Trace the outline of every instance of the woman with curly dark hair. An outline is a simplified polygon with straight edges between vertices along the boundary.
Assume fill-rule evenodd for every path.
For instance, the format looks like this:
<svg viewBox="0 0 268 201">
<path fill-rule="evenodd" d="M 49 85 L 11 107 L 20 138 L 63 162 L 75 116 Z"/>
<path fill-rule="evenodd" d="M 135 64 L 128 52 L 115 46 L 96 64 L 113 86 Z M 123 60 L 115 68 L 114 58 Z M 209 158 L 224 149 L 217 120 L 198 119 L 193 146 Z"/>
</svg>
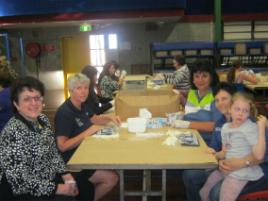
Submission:
<svg viewBox="0 0 268 201">
<path fill-rule="evenodd" d="M 89 91 L 89 95 L 85 103 L 93 110 L 95 114 L 101 114 L 103 113 L 112 107 L 112 105 L 109 101 L 111 100 L 99 97 L 96 92 L 97 84 L 97 70 L 95 67 L 88 65 L 82 69 L 81 73 L 85 75 L 89 78 L 90 82 Z"/>
<path fill-rule="evenodd" d="M 115 90 L 116 91 L 119 90 L 122 84 L 122 80 L 121 80 L 116 76 L 115 75 L 116 71 L 119 69 L 119 65 L 114 61 L 112 61 L 105 64 L 103 70 L 100 75 L 98 80 L 98 84 L 100 91 L 102 97 L 110 99 L 113 99 Z"/>
</svg>

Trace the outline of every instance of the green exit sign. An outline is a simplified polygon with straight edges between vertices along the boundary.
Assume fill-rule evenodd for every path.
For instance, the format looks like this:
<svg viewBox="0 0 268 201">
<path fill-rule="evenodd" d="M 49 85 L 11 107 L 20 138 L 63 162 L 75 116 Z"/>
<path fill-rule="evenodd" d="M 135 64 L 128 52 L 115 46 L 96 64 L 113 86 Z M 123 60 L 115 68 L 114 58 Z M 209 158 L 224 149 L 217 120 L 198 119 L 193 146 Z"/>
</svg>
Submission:
<svg viewBox="0 0 268 201">
<path fill-rule="evenodd" d="M 81 32 L 92 31 L 92 27 L 93 29 L 92 25 L 88 24 L 84 24 L 80 26 L 80 30 Z"/>
</svg>

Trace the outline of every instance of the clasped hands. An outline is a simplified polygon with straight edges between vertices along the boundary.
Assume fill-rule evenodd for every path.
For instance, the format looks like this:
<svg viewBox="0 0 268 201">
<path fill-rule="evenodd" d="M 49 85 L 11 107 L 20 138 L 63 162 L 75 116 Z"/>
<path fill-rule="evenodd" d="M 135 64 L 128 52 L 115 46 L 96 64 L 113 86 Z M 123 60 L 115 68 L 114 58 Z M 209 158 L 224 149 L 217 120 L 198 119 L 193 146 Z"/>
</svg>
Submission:
<svg viewBox="0 0 268 201">
<path fill-rule="evenodd" d="M 76 182 L 72 175 L 69 173 L 64 175 L 63 174 L 62 178 L 64 182 L 63 184 L 58 184 L 56 192 L 56 194 L 60 195 L 73 196 L 73 197 L 78 195 L 79 193 L 79 191 L 77 187 Z"/>
</svg>

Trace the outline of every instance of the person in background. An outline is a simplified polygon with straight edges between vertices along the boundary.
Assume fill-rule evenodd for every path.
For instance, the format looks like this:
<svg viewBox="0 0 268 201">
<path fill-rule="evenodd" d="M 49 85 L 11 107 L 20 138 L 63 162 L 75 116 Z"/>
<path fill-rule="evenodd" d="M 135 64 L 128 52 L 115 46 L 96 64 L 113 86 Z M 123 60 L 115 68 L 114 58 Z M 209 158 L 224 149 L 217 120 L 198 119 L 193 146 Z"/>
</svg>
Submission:
<svg viewBox="0 0 268 201">
<path fill-rule="evenodd" d="M 173 65 L 175 69 L 175 72 L 171 74 L 163 74 L 165 82 L 165 83 L 174 85 L 174 88 L 180 90 L 189 90 L 191 86 L 190 79 L 190 72 L 188 67 L 186 63 L 185 62 L 185 57 L 181 55 L 176 55 L 173 60 Z"/>
<path fill-rule="evenodd" d="M 12 105 L 10 99 L 10 86 L 13 80 L 13 79 L 10 74 L 7 70 L 0 70 L 0 133 L 4 126 L 11 117 L 13 113 L 12 112 Z"/>
<path fill-rule="evenodd" d="M 214 101 L 213 88 L 218 84 L 219 80 L 214 67 L 212 65 L 208 60 L 197 60 L 191 70 L 190 76 L 191 84 L 191 88 L 188 93 L 187 100 L 185 107 L 184 115 L 183 120 L 175 120 L 172 126 L 178 128 L 186 128 L 197 129 L 200 133 L 202 137 L 208 145 L 210 143 L 211 135 L 215 125 L 215 123 L 221 116 L 220 112 L 216 109 Z"/>
<path fill-rule="evenodd" d="M 119 65 L 115 61 L 111 61 L 111 62 L 106 63 L 103 68 L 103 70 L 100 75 L 98 81 L 98 85 L 102 97 L 105 98 L 112 100 L 114 96 L 114 92 L 118 90 L 119 90 L 123 83 L 123 78 L 121 79 L 117 78 L 119 77 L 115 75 L 116 71 L 119 69 Z"/>
<path fill-rule="evenodd" d="M 12 69 L 8 61 L 5 56 L 0 56 L 0 132 L 8 120 L 11 118 L 12 114 L 12 105 L 10 99 L 10 86 L 13 81 L 18 77 L 17 73 Z"/>
<path fill-rule="evenodd" d="M 266 118 L 262 115 L 258 121 L 258 125 L 249 118 L 257 118 L 257 110 L 253 102 L 253 97 L 245 93 L 236 93 L 232 98 L 231 106 L 229 110 L 231 118 L 231 122 L 224 124 L 221 131 L 222 145 L 222 149 L 217 152 L 211 148 L 207 151 L 211 154 L 214 154 L 218 160 L 227 159 L 234 157 L 243 157 L 250 154 L 259 161 L 264 159 L 266 146 L 265 137 Z M 249 181 L 255 181 L 260 179 L 263 175 L 263 171 L 259 165 L 253 165 L 255 166 L 250 166 L 236 170 L 227 174 L 219 170 L 215 170 L 211 173 L 202 189 L 200 191 L 201 200 L 206 201 L 210 200 L 209 194 L 214 185 L 223 179 L 220 192 L 220 201 L 235 201 L 241 191 L 248 182 Z"/>
<path fill-rule="evenodd" d="M 229 70 L 227 74 L 227 81 L 230 83 L 234 83 L 236 86 L 238 91 L 244 91 L 243 82 L 245 81 L 249 82 L 253 84 L 257 84 L 258 83 L 258 79 L 252 70 L 246 70 L 242 68 L 242 62 L 239 60 L 235 60 L 237 61 L 234 61 L 232 66 Z"/>
<path fill-rule="evenodd" d="M 99 130 L 103 129 L 105 124 L 112 122 L 118 126 L 122 123 L 118 116 L 110 115 L 96 115 L 89 109 L 85 103 L 86 99 L 88 98 L 90 81 L 86 76 L 80 73 L 69 77 L 68 82 L 68 88 L 70 96 L 58 109 L 55 116 L 55 123 L 56 139 L 58 147 L 62 155 L 65 162 L 67 163 L 77 148 L 80 144 L 85 138 L 95 134 Z M 95 201 L 100 199 L 106 194 L 117 184 L 118 180 L 118 175 L 116 171 L 108 170 L 82 170 L 79 174 L 81 175 L 90 182 L 94 184 L 95 188 L 95 195 L 94 199 Z"/>
<path fill-rule="evenodd" d="M 101 98 L 96 94 L 97 80 L 97 70 L 95 67 L 87 65 L 82 69 L 81 73 L 85 75 L 89 78 L 90 82 L 89 91 L 89 95 L 85 103 L 91 108 L 92 108 L 95 114 L 102 114 L 106 111 L 112 107 L 112 104 L 106 100 L 104 100 Z"/>
<path fill-rule="evenodd" d="M 185 57 L 181 55 L 176 55 L 173 60 L 173 65 L 176 71 L 171 74 L 165 73 L 163 75 L 165 83 L 170 84 L 174 86 L 174 89 L 179 90 L 180 94 L 180 103 L 185 106 L 187 94 L 191 86 L 190 79 L 190 72 L 188 67 L 186 63 L 185 62 Z"/>
<path fill-rule="evenodd" d="M 64 196 L 80 198 L 89 198 L 86 200 L 91 200 L 89 189 L 85 192 L 87 197 L 80 197 L 83 192 L 78 188 L 85 185 L 78 182 L 76 182 L 72 175 L 65 172 L 65 164 L 59 153 L 55 142 L 54 133 L 51 128 L 48 118 L 43 114 L 41 114 L 43 107 L 44 85 L 37 79 L 28 76 L 19 78 L 12 84 L 11 91 L 11 101 L 14 112 L 14 116 L 10 119 L 1 132 L 0 141 L 0 200 L 63 200 Z"/>
</svg>

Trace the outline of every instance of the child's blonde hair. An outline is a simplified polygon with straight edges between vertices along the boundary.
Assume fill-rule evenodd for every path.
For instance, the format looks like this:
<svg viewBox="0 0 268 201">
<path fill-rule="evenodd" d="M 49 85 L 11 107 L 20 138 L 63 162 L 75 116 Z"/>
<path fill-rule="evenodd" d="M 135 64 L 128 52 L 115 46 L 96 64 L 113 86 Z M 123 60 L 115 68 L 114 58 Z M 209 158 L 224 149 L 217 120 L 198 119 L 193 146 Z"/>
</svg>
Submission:
<svg viewBox="0 0 268 201">
<path fill-rule="evenodd" d="M 257 118 L 258 112 L 256 106 L 254 102 L 254 98 L 253 95 L 252 95 L 248 93 L 241 92 L 237 92 L 233 95 L 231 103 L 232 106 L 234 102 L 239 99 L 243 99 L 245 101 L 249 103 L 250 107 L 250 117 L 251 117 L 255 119 Z"/>
</svg>

